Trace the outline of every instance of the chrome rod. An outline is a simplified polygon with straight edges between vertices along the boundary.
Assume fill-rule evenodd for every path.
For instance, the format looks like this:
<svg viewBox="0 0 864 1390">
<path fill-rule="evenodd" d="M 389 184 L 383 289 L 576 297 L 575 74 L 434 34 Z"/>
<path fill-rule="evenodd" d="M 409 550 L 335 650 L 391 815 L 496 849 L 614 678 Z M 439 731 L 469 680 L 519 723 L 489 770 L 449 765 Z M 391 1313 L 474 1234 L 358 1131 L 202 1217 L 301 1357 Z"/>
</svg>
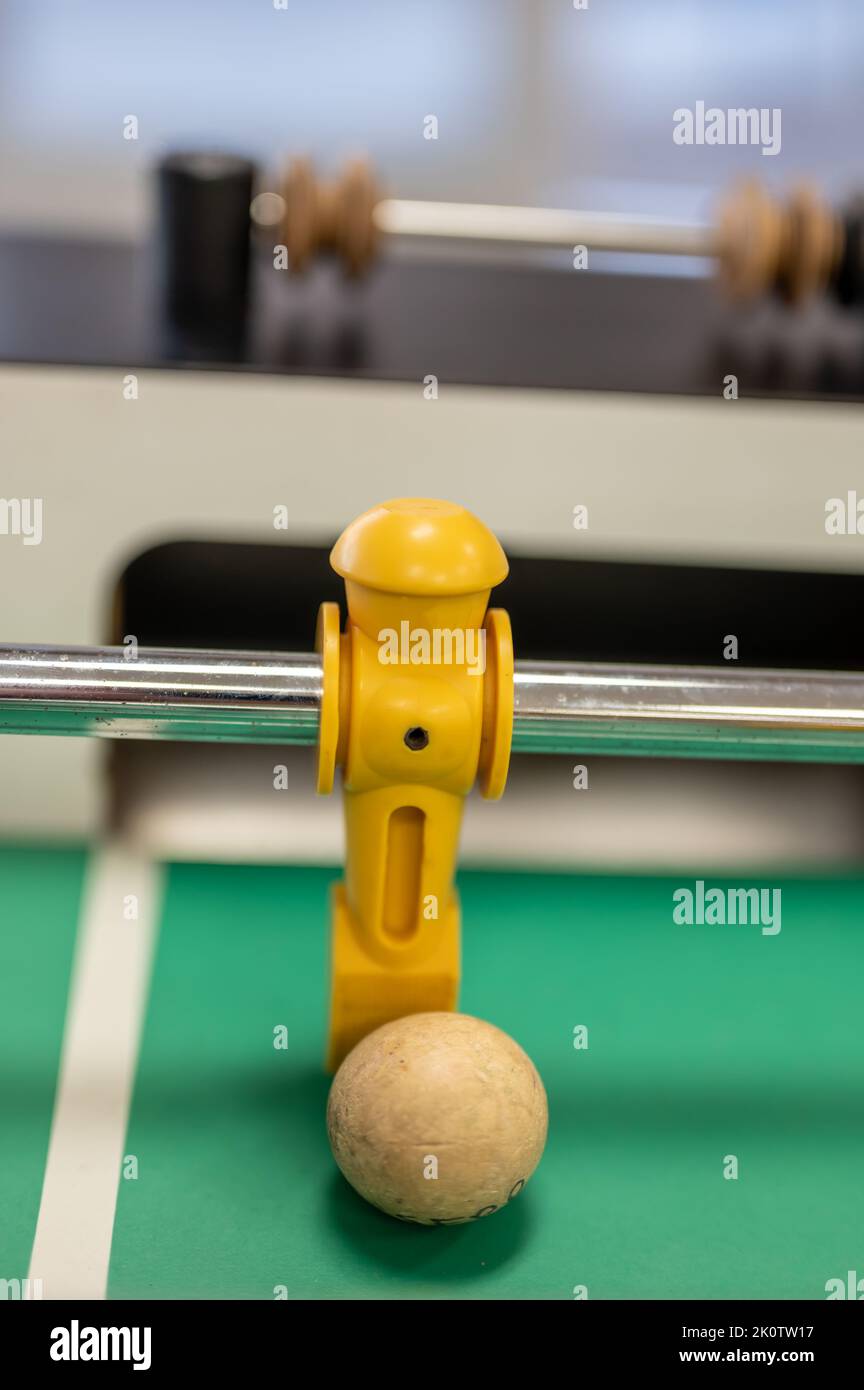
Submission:
<svg viewBox="0 0 864 1390">
<path fill-rule="evenodd" d="M 740 668 L 517 662 L 515 693 L 514 748 L 523 751 L 704 758 L 864 763 L 864 674 Z"/>
<path fill-rule="evenodd" d="M 674 223 L 647 216 L 516 206 L 385 199 L 376 204 L 373 215 L 377 231 L 393 237 L 512 244 L 537 247 L 564 246 L 571 249 L 582 244 L 596 251 L 711 257 L 716 253 L 716 237 L 711 228 L 699 223 Z"/>
<path fill-rule="evenodd" d="M 315 744 L 322 690 L 322 666 L 317 655 L 146 649 L 26 647 L 0 649 L 0 733 L 87 735 L 96 737 L 244 743 Z"/>
<path fill-rule="evenodd" d="M 516 662 L 514 750 L 521 752 L 836 762 L 864 763 L 864 674 L 696 667 Z M 316 740 L 322 685 L 321 661 L 315 654 L 285 654 L 109 648 L 0 647 L 0 733 L 82 735 L 99 737 L 245 743 L 312 744 Z"/>
</svg>

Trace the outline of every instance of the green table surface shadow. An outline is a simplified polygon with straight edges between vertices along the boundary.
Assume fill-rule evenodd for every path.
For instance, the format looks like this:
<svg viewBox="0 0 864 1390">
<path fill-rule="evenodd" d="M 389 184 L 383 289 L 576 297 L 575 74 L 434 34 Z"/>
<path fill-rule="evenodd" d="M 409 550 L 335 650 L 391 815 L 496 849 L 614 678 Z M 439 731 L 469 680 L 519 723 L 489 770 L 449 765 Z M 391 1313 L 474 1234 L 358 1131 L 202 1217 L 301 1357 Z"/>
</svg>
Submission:
<svg viewBox="0 0 864 1390">
<path fill-rule="evenodd" d="M 546 1156 L 523 1194 L 504 1210 L 469 1226 L 446 1229 L 415 1228 L 390 1220 L 357 1198 L 332 1164 L 323 1123 L 329 1081 L 322 1070 L 326 1023 L 327 890 L 333 874 L 322 869 L 172 865 L 125 1152 L 137 1158 L 138 1178 L 120 1179 L 109 1295 L 173 1298 L 480 1299 L 569 1299 L 583 1286 L 590 1298 L 824 1298 L 826 1281 L 864 1265 L 864 878 L 776 879 L 765 885 L 782 888 L 782 930 L 772 937 L 753 926 L 681 926 L 672 921 L 672 891 L 693 878 L 471 872 L 461 875 L 464 951 L 461 1008 L 499 1024 L 525 1047 L 543 1075 L 551 1108 Z M 577 1026 L 588 1027 L 588 1049 L 573 1046 Z M 737 1181 L 723 1177 L 729 1155 L 739 1162 Z M 287 1048 L 274 1048 L 274 1029 L 287 1029 Z M 734 886 L 762 886 L 749 876 Z"/>
</svg>

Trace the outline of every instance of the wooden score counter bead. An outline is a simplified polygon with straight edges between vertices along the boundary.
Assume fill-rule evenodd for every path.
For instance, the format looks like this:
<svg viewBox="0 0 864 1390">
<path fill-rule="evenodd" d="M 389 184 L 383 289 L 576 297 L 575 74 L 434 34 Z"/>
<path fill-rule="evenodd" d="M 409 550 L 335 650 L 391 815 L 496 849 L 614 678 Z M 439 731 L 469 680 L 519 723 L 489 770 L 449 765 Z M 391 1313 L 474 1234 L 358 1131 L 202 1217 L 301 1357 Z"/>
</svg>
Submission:
<svg viewBox="0 0 864 1390">
<path fill-rule="evenodd" d="M 339 256 L 347 272 L 353 276 L 363 275 L 371 266 L 377 253 L 378 239 L 373 213 L 381 194 L 369 164 L 360 159 L 349 162 L 338 179 L 329 182 L 317 180 L 311 161 L 298 157 L 289 163 L 280 186 L 284 209 L 280 230 L 281 241 L 286 248 L 291 269 L 298 273 L 305 271 L 313 259 L 323 251 Z"/>
<path fill-rule="evenodd" d="M 777 293 L 784 301 L 794 305 L 835 285 L 843 251 L 843 228 L 841 220 L 808 184 L 799 184 L 783 203 L 755 180 L 738 185 L 723 201 L 717 223 L 716 248 L 720 287 L 736 302 L 750 301 L 764 294 Z"/>
</svg>

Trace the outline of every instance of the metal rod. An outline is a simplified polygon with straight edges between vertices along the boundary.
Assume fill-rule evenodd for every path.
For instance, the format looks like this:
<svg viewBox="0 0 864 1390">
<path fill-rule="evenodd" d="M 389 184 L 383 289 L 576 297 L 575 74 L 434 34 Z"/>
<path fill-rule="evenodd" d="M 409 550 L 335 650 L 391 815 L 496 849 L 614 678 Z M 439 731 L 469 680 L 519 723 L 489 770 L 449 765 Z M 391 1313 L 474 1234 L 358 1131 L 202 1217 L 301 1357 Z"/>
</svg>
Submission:
<svg viewBox="0 0 864 1390">
<path fill-rule="evenodd" d="M 514 750 L 539 752 L 594 753 L 640 756 L 864 763 L 864 674 L 767 670 L 728 667 L 634 666 L 518 662 L 515 695 Z"/>
<path fill-rule="evenodd" d="M 645 216 L 612 214 L 514 206 L 383 199 L 375 206 L 373 217 L 377 230 L 389 236 L 515 244 L 526 246 L 584 246 L 595 251 L 711 257 L 716 253 L 716 238 L 712 229 L 702 224 L 672 223 Z"/>
<path fill-rule="evenodd" d="M 864 675 L 824 672 L 517 662 L 515 688 L 514 751 L 525 752 L 864 763 Z M 83 735 L 98 737 L 244 743 L 311 744 L 316 740 L 322 685 L 321 663 L 315 654 L 276 654 L 140 649 L 134 658 L 122 648 L 0 647 L 0 733 Z"/>
<path fill-rule="evenodd" d="M 0 649 L 0 733 L 36 733 L 121 738 L 244 743 L 315 744 L 322 690 L 321 664 L 317 655 L 213 652 L 150 649 L 88 648 L 25 647 Z"/>
</svg>

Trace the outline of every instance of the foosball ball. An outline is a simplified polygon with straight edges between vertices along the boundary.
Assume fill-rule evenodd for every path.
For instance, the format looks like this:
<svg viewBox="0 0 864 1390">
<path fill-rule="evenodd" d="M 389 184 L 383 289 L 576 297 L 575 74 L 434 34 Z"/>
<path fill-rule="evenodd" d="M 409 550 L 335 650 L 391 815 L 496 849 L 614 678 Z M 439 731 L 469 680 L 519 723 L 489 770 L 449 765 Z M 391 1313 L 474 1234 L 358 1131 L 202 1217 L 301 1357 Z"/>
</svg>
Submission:
<svg viewBox="0 0 864 1390">
<path fill-rule="evenodd" d="M 321 604 L 313 653 L 23 646 L 0 648 L 0 734 L 313 748 L 316 791 L 329 794 L 342 770 L 345 870 L 338 883 L 322 868 L 153 863 L 116 834 L 92 859 L 67 846 L 0 849 L 4 1044 L 28 1059 L 29 1104 L 15 1114 L 9 1147 L 19 1206 L 8 1248 L 48 1296 L 456 1297 L 649 1297 L 661 1263 L 666 1295 L 817 1297 L 861 1213 L 860 1002 L 862 876 L 681 882 L 681 875 L 609 876 L 474 870 L 455 884 L 462 805 L 474 784 L 490 803 L 504 795 L 512 751 L 579 758 L 576 782 L 594 756 L 864 763 L 864 677 L 854 672 L 520 660 L 506 611 L 488 604 L 509 567 L 497 539 L 473 514 L 449 502 L 407 498 L 372 507 L 343 531 L 330 560 L 345 585 L 345 605 Z M 323 963 L 327 888 L 331 893 L 328 972 Z M 70 987 L 56 1101 L 53 1086 Z"/>
</svg>

